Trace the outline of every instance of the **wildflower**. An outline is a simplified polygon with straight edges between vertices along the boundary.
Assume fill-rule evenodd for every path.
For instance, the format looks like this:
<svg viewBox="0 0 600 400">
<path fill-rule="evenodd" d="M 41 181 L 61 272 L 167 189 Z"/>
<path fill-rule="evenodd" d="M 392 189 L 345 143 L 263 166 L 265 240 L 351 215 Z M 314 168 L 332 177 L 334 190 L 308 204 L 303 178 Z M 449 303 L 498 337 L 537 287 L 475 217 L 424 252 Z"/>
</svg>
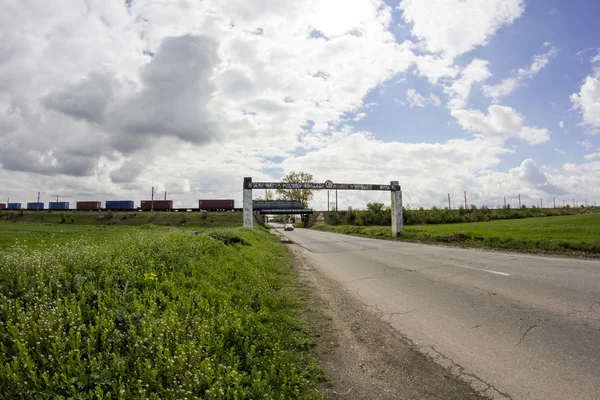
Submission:
<svg viewBox="0 0 600 400">
<path fill-rule="evenodd" d="M 149 273 L 145 273 L 144 276 L 145 280 L 157 280 L 156 274 L 153 272 Z"/>
</svg>

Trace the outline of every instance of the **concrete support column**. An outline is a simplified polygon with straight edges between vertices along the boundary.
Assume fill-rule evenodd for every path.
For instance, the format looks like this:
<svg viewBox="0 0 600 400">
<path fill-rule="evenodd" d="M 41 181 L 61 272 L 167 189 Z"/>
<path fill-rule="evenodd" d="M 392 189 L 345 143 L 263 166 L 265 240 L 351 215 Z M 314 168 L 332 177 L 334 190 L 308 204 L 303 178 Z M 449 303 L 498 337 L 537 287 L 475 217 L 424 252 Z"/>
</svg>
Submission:
<svg viewBox="0 0 600 400">
<path fill-rule="evenodd" d="M 252 193 L 252 177 L 244 177 L 243 194 L 243 226 L 249 228 L 253 229 L 253 216 Z"/>
<path fill-rule="evenodd" d="M 400 188 L 399 190 L 391 192 L 391 208 L 392 230 L 392 236 L 397 237 L 398 235 L 403 233 L 403 218 L 402 197 L 402 193 Z M 390 185 L 399 185 L 399 181 L 392 181 Z"/>
</svg>

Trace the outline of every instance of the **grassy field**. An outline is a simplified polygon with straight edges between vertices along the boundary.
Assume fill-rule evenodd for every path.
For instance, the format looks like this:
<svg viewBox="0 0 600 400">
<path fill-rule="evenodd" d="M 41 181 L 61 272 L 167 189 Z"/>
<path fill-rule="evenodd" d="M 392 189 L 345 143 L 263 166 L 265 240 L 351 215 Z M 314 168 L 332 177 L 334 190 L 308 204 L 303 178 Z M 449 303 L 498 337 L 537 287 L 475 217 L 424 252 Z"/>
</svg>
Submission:
<svg viewBox="0 0 600 400">
<path fill-rule="evenodd" d="M 11 222 L 46 223 L 65 225 L 116 225 L 137 226 L 150 224 L 164 226 L 195 227 L 209 228 L 214 227 L 237 227 L 242 226 L 242 213 L 234 212 L 138 212 L 119 212 L 53 211 L 8 211 L 2 210 L 0 214 L 0 221 Z"/>
<path fill-rule="evenodd" d="M 3 223 L 0 227 L 5 236 L 32 235 L 45 238 L 31 241 L 28 246 L 13 243 L 8 250 L 0 252 L 0 398 L 184 399 L 189 398 L 218 399 L 313 399 L 319 397 L 313 386 L 322 376 L 309 352 L 314 340 L 298 320 L 297 313 L 301 304 L 291 266 L 292 254 L 264 229 L 207 229 L 198 234 L 178 228 L 57 225 Z"/>
<path fill-rule="evenodd" d="M 432 243 L 440 243 L 485 248 L 495 248 L 528 251 L 562 252 L 600 254 L 600 214 L 584 214 L 580 215 L 505 220 L 473 223 L 405 226 L 405 233 L 398 240 Z M 392 239 L 390 227 L 364 227 L 343 225 L 339 226 L 321 225 L 313 228 L 319 230 L 371 237 Z"/>
<path fill-rule="evenodd" d="M 144 231 L 150 229 L 162 229 L 159 227 L 116 226 L 98 225 L 72 225 L 44 223 L 15 223 L 0 221 L 0 251 L 9 251 L 17 245 L 33 248 L 46 245 L 61 244 L 83 239 L 89 241 L 100 241 L 118 237 L 125 234 L 133 235 L 140 230 Z"/>
</svg>

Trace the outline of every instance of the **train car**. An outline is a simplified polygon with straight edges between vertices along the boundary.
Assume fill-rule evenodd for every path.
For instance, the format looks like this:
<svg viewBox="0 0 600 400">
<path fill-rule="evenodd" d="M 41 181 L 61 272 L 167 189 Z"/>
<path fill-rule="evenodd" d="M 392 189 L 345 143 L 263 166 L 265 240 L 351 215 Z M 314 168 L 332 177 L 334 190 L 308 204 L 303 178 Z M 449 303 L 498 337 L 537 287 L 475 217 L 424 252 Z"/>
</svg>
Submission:
<svg viewBox="0 0 600 400">
<path fill-rule="evenodd" d="M 49 209 L 52 210 L 68 210 L 69 208 L 70 203 L 68 202 L 49 202 Z"/>
<path fill-rule="evenodd" d="M 8 203 L 7 205 L 7 209 L 12 210 L 20 210 L 22 208 L 22 204 L 20 203 Z"/>
<path fill-rule="evenodd" d="M 4 203 L 0 203 L 0 209 L 6 209 L 6 204 Z"/>
<path fill-rule="evenodd" d="M 209 211 L 232 211 L 235 206 L 235 201 L 232 199 L 206 199 L 202 200 L 199 200 L 199 209 Z"/>
<path fill-rule="evenodd" d="M 141 209 L 144 211 L 169 211 L 173 209 L 173 200 L 141 200 Z"/>
<path fill-rule="evenodd" d="M 274 210 L 299 210 L 303 208 L 301 202 L 297 200 L 253 200 L 253 210 L 271 209 Z"/>
<path fill-rule="evenodd" d="M 27 209 L 30 210 L 43 210 L 44 208 L 44 203 L 42 202 L 28 202 L 27 205 Z"/>
<path fill-rule="evenodd" d="M 132 210 L 135 208 L 134 201 L 132 200 L 114 200 L 112 201 L 106 201 L 105 204 L 105 209 L 108 210 Z"/>
<path fill-rule="evenodd" d="M 76 209 L 78 210 L 85 211 L 93 211 L 100 210 L 101 208 L 101 202 L 99 201 L 77 201 L 76 205 Z"/>
</svg>

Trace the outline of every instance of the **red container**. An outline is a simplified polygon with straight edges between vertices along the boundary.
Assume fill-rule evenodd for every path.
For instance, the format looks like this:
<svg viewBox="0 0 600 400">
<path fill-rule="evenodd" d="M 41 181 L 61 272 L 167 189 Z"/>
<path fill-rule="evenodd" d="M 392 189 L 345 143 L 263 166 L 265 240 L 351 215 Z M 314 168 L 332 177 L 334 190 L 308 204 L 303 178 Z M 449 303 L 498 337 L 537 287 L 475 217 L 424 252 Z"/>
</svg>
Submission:
<svg viewBox="0 0 600 400">
<path fill-rule="evenodd" d="M 99 201 L 77 201 L 76 205 L 76 209 L 79 210 L 100 210 L 101 208 L 101 202 Z"/>
<path fill-rule="evenodd" d="M 6 209 L 6 204 L 4 203 L 0 203 L 0 209 Z"/>
<path fill-rule="evenodd" d="M 215 211 L 224 210 L 222 211 L 234 210 L 234 200 L 230 199 L 207 199 L 205 200 L 199 200 L 199 208 L 202 210 Z"/>
<path fill-rule="evenodd" d="M 173 200 L 153 200 L 155 201 L 147 200 L 141 200 L 141 209 L 144 211 L 152 211 L 150 210 L 159 211 L 168 211 L 173 209 Z"/>
</svg>

